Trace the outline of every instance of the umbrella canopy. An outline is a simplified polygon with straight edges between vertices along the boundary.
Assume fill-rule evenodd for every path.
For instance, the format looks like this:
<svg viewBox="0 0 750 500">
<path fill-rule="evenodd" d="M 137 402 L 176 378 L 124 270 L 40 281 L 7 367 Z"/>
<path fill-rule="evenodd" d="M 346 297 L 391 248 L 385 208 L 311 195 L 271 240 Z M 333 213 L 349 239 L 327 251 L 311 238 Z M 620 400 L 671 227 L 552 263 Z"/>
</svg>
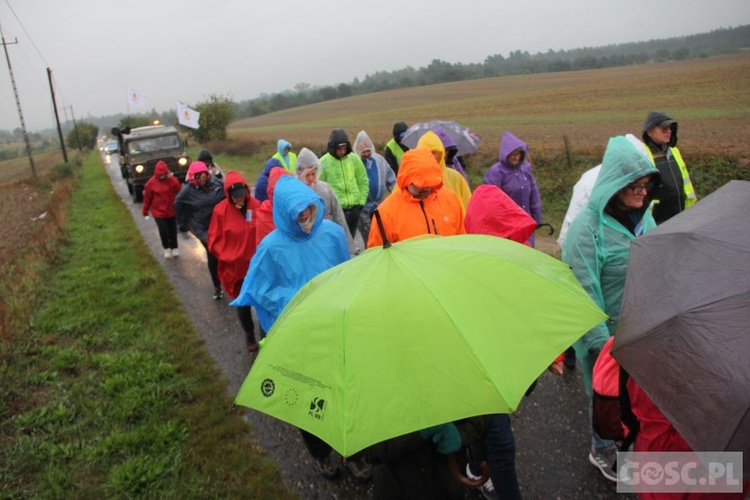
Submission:
<svg viewBox="0 0 750 500">
<path fill-rule="evenodd" d="M 632 243 L 623 301 L 612 354 L 637 382 L 693 449 L 699 451 L 742 451 L 750 457 L 750 287 L 750 181 L 733 181 Z"/>
<path fill-rule="evenodd" d="M 236 398 L 237 403 L 266 413 L 319 436 L 345 457 L 372 444 L 430 426 L 476 415 L 515 411 L 527 388 L 564 349 L 605 316 L 582 289 L 566 264 L 524 245 L 484 234 L 445 237 L 427 236 L 402 241 L 388 248 L 376 247 L 317 276 L 298 292 L 276 321 Z"/>
<path fill-rule="evenodd" d="M 477 152 L 480 136 L 468 128 L 454 121 L 450 121 L 432 120 L 433 121 L 418 123 L 413 125 L 407 129 L 401 142 L 410 148 L 416 148 L 420 138 L 428 131 L 433 131 L 438 128 L 442 128 L 449 134 L 456 144 L 457 150 L 457 156 L 461 156 Z"/>
</svg>

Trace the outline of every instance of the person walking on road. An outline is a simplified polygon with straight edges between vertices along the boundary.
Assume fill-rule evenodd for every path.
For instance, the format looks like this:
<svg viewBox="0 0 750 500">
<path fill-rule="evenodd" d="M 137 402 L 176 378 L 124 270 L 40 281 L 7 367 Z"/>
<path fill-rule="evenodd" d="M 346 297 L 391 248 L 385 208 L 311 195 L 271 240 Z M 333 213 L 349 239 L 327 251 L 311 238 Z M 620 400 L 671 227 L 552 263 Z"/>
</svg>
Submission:
<svg viewBox="0 0 750 500">
<path fill-rule="evenodd" d="M 651 111 L 646 117 L 643 127 L 642 137 L 644 142 L 648 147 L 653 157 L 661 178 L 661 184 L 654 193 L 654 202 L 653 215 L 656 223 L 660 224 L 694 204 L 697 198 L 684 161 L 679 150 L 676 146 L 678 123 L 662 111 Z"/>
<path fill-rule="evenodd" d="M 349 259 L 350 255 L 344 231 L 341 227 L 324 217 L 325 205 L 321 197 L 295 177 L 281 175 L 277 180 L 273 193 L 273 218 L 276 228 L 262 240 L 250 265 L 239 295 L 230 305 L 235 306 L 254 306 L 263 330 L 269 331 L 292 297 L 310 280 L 322 272 Z M 315 460 L 321 475 L 329 480 L 335 478 L 339 472 L 331 447 L 319 438 L 301 429 L 303 440 L 308 450 Z M 353 465 L 348 465 L 361 481 L 369 478 L 369 471 L 359 463 L 350 459 Z"/>
<path fill-rule="evenodd" d="M 396 182 L 396 177 L 391 167 L 382 155 L 376 152 L 372 141 L 363 129 L 358 133 L 353 146 L 355 152 L 360 158 L 365 166 L 369 183 L 369 192 L 367 201 L 360 215 L 359 228 L 362 238 L 366 242 L 369 234 L 371 217 L 374 211 L 378 206 L 394 189 Z"/>
<path fill-rule="evenodd" d="M 277 152 L 270 159 L 277 159 L 280 163 L 289 173 L 294 174 L 296 166 L 297 156 L 291 152 L 292 144 L 284 139 L 279 139 L 277 143 Z"/>
<path fill-rule="evenodd" d="M 641 142 L 635 139 L 621 136 L 610 139 L 605 152 L 600 173 L 595 184 L 588 204 L 576 217 L 570 227 L 562 249 L 562 260 L 569 265 L 583 288 L 597 305 L 609 316 L 610 320 L 593 328 L 574 344 L 577 358 L 581 360 L 586 395 L 592 399 L 592 371 L 603 345 L 615 331 L 622 301 L 631 241 L 655 227 L 655 222 L 648 208 L 659 176 L 652 159 Z M 608 480 L 617 481 L 616 466 L 616 442 L 602 438 L 591 428 L 592 439 L 589 460 Z"/>
<path fill-rule="evenodd" d="M 409 127 L 405 122 L 398 122 L 394 124 L 392 131 L 392 138 L 385 144 L 383 156 L 392 168 L 394 174 L 398 174 L 400 167 L 403 154 L 410 149 L 401 142 L 405 134 Z"/>
<path fill-rule="evenodd" d="M 336 195 L 344 211 L 350 233 L 354 239 L 357 228 L 360 213 L 367 200 L 369 192 L 369 182 L 365 168 L 359 156 L 353 154 L 352 147 L 347 135 L 343 129 L 334 129 L 330 134 L 327 146 L 327 153 L 320 159 L 321 167 L 319 179 L 328 183 Z"/>
<path fill-rule="evenodd" d="M 166 259 L 178 257 L 177 227 L 174 208 L 174 201 L 181 188 L 181 183 L 169 170 L 167 164 L 163 161 L 158 161 L 155 166 L 154 176 L 145 184 L 142 211 L 143 217 L 149 218 L 149 211 L 153 216 L 158 229 L 164 253 Z"/>
<path fill-rule="evenodd" d="M 471 197 L 471 190 L 467 182 L 458 170 L 447 167 L 445 162 L 446 158 L 446 152 L 442 141 L 437 134 L 431 131 L 427 131 L 418 141 L 417 147 L 427 148 L 431 151 L 437 162 L 442 173 L 443 181 L 444 186 L 453 191 L 459 199 L 465 212 Z"/>
<path fill-rule="evenodd" d="M 531 164 L 528 160 L 529 149 L 527 144 L 506 130 L 503 134 L 499 151 L 499 161 L 490 167 L 484 176 L 484 183 L 498 186 L 532 217 L 538 224 L 542 224 L 542 213 L 540 193 L 533 173 Z M 529 241 L 534 245 L 534 235 Z"/>
<path fill-rule="evenodd" d="M 224 297 L 220 280 L 218 276 L 218 259 L 208 250 L 208 232 L 214 207 L 225 198 L 224 186 L 222 181 L 211 175 L 206 164 L 197 160 L 190 165 L 187 175 L 187 182 L 183 185 L 174 202 L 174 207 L 178 228 L 182 232 L 190 231 L 200 242 L 204 247 L 207 253 L 207 263 L 214 289 L 213 299 L 218 300 Z"/>
<path fill-rule="evenodd" d="M 228 295 L 233 299 L 237 297 L 240 291 L 252 257 L 256 249 L 256 221 L 255 214 L 261 203 L 249 195 L 249 187 L 240 173 L 231 170 L 226 174 L 225 185 L 226 198 L 215 205 L 208 233 L 208 249 L 218 260 L 218 276 Z M 256 352 L 258 347 L 255 337 L 251 306 L 237 307 L 238 317 L 246 338 L 246 346 L 249 352 Z"/>
</svg>

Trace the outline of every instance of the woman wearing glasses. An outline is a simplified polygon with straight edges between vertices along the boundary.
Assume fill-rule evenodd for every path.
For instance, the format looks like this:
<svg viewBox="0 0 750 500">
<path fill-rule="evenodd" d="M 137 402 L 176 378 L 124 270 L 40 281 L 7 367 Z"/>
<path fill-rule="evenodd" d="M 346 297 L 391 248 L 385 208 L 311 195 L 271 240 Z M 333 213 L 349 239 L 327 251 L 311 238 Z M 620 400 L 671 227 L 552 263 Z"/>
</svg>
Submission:
<svg viewBox="0 0 750 500">
<path fill-rule="evenodd" d="M 594 186 L 589 202 L 571 224 L 563 246 L 562 258 L 571 268 L 584 289 L 611 319 L 594 327 L 573 345 L 577 356 L 582 362 L 582 370 L 587 396 L 592 397 L 591 379 L 594 364 L 604 343 L 615 332 L 623 294 L 631 241 L 657 225 L 648 209 L 654 186 L 658 185 L 659 174 L 645 146 L 633 136 L 620 136 L 610 139 L 604 155 L 601 171 Z M 616 472 L 613 467 L 616 457 L 616 442 L 603 439 L 592 429 L 592 445 L 589 460 L 608 480 L 617 481 Z"/>
</svg>

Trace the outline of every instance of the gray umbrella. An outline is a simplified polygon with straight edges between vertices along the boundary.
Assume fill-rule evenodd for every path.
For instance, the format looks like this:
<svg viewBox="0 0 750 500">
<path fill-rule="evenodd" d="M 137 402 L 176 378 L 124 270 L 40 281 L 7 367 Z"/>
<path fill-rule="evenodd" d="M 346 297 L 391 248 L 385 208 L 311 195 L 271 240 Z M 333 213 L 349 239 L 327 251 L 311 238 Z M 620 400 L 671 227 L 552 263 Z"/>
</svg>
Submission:
<svg viewBox="0 0 750 500">
<path fill-rule="evenodd" d="M 477 152 L 480 136 L 467 127 L 455 121 L 432 120 L 428 122 L 417 123 L 408 128 L 401 141 L 402 143 L 410 148 L 415 148 L 419 140 L 426 132 L 441 128 L 451 137 L 456 144 L 457 150 L 457 156 L 461 156 Z"/>
<path fill-rule="evenodd" d="M 632 242 L 623 302 L 612 354 L 638 383 L 695 451 L 742 451 L 750 458 L 750 181 L 732 181 L 684 212 Z M 745 476 L 750 472 L 750 460 L 745 460 Z"/>
</svg>

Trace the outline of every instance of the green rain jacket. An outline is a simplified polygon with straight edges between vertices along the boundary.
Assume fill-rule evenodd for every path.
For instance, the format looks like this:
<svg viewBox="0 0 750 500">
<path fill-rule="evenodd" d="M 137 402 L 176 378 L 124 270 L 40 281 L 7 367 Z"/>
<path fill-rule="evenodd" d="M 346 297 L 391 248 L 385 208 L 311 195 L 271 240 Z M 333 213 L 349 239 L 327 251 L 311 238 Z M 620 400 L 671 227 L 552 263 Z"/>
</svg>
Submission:
<svg viewBox="0 0 750 500">
<path fill-rule="evenodd" d="M 592 370 L 599 350 L 608 338 L 615 332 L 623 295 L 631 241 L 637 237 L 612 216 L 603 212 L 607 203 L 624 187 L 642 177 L 651 174 L 658 176 L 658 171 L 644 146 L 634 137 L 619 136 L 610 139 L 603 159 L 601 172 L 595 184 L 588 204 L 575 219 L 571 225 L 562 250 L 562 260 L 570 266 L 574 274 L 588 294 L 610 318 L 607 322 L 601 323 L 586 333 L 574 345 L 577 356 L 582 360 L 584 381 L 587 394 L 592 397 L 591 380 Z M 638 220 L 635 234 L 639 235 L 657 226 L 648 208 L 645 204 L 642 209 L 632 214 Z"/>
</svg>

